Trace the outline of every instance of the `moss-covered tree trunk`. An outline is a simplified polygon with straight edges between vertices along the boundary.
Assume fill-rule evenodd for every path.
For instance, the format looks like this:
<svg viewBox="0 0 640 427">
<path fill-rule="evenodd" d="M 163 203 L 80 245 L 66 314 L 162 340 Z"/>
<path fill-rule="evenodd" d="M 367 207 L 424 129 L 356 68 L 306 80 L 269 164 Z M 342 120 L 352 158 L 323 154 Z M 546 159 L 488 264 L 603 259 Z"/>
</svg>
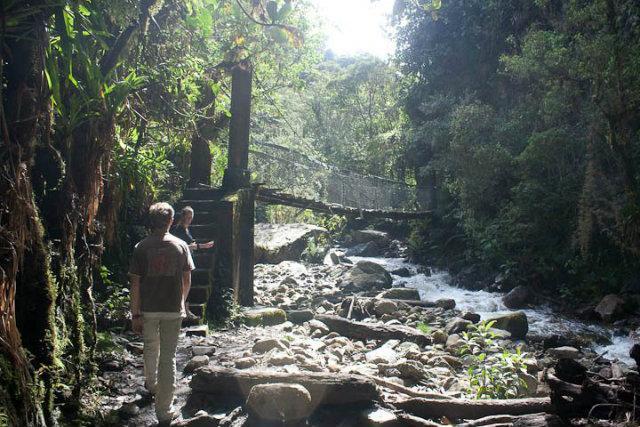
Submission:
<svg viewBox="0 0 640 427">
<path fill-rule="evenodd" d="M 40 137 L 48 131 L 49 104 L 43 72 L 45 48 L 48 42 L 45 25 L 50 13 L 43 1 L 17 2 L 11 10 L 3 1 L 0 43 L 1 54 L 0 65 L 4 88 L 0 85 L 2 110 L 0 115 L 2 142 L 0 149 L 1 168 L 0 181 L 0 339 L 0 376 L 0 404 L 8 417 L 11 425 L 32 425 L 53 424 L 52 407 L 52 385 L 56 336 L 53 318 L 55 286 L 50 273 L 48 253 L 42 227 L 32 191 L 31 174 L 35 147 Z M 22 345 L 32 354 L 31 365 L 25 356 Z M 44 381 L 44 395 L 37 392 L 37 384 Z"/>
</svg>

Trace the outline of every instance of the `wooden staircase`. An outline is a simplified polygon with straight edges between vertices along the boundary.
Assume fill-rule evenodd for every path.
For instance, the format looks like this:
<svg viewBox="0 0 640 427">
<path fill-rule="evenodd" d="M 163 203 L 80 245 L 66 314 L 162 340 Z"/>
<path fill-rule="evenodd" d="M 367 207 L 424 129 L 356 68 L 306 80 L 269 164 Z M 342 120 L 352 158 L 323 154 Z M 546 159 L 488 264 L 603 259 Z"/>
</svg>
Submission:
<svg viewBox="0 0 640 427">
<path fill-rule="evenodd" d="M 190 311 L 198 317 L 194 320 L 185 319 L 182 325 L 188 327 L 187 334 L 202 335 L 207 334 L 206 323 L 206 309 L 213 285 L 212 277 L 214 262 L 215 248 L 196 250 L 192 252 L 193 260 L 196 268 L 192 272 L 191 281 L 191 289 L 187 299 Z M 177 210 L 190 205 L 195 211 L 194 217 L 190 230 L 197 243 L 204 243 L 212 240 L 216 242 L 217 234 L 217 228 L 214 222 L 216 201 L 212 200 L 217 196 L 217 192 L 213 190 L 187 189 L 184 193 L 184 198 L 177 203 Z"/>
</svg>

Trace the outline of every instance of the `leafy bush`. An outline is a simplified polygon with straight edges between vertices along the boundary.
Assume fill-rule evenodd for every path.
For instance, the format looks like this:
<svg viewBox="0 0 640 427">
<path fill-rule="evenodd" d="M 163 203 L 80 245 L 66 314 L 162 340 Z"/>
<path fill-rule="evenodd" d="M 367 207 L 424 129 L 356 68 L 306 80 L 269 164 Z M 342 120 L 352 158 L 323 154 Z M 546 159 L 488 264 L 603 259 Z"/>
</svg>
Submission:
<svg viewBox="0 0 640 427">
<path fill-rule="evenodd" d="M 329 243 L 327 238 L 322 236 L 317 237 L 313 237 L 309 238 L 307 242 L 307 246 L 303 252 L 301 256 L 303 260 L 312 263 L 322 263 L 325 255 L 329 247 Z"/>
<path fill-rule="evenodd" d="M 515 353 L 505 349 L 501 352 L 495 340 L 495 334 L 490 330 L 495 321 L 487 322 L 483 321 L 476 325 L 471 325 L 468 331 L 462 333 L 462 345 L 459 351 L 460 355 L 467 355 L 470 360 L 470 365 L 467 371 L 469 379 L 469 392 L 479 399 L 484 398 L 493 398 L 501 399 L 521 397 L 522 393 L 527 390 L 527 385 L 521 374 L 526 373 L 525 357 L 527 353 L 522 353 L 520 348 L 516 349 Z"/>
</svg>

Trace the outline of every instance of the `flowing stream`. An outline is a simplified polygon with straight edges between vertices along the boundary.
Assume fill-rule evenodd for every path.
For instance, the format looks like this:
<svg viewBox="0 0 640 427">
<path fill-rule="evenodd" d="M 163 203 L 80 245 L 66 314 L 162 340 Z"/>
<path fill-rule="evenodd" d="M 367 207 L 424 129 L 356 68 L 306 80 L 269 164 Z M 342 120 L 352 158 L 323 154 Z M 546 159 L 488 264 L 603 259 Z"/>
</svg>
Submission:
<svg viewBox="0 0 640 427">
<path fill-rule="evenodd" d="M 414 275 L 407 277 L 392 276 L 394 280 L 394 287 L 403 282 L 405 287 L 417 288 L 422 299 L 431 301 L 443 298 L 455 299 L 458 310 L 476 312 L 484 318 L 491 315 L 510 312 L 502 302 L 502 293 L 482 291 L 474 291 L 452 286 L 449 274 L 441 271 L 435 271 L 429 276 L 417 273 L 418 266 L 408 262 L 403 258 L 361 257 L 350 257 L 354 263 L 360 260 L 368 260 L 382 265 L 389 271 L 404 267 L 408 268 Z M 529 332 L 546 336 L 557 334 L 561 336 L 574 335 L 581 335 L 593 338 L 592 350 L 610 359 L 617 359 L 633 367 L 634 363 L 629 356 L 629 351 L 632 345 L 632 339 L 626 336 L 615 336 L 613 329 L 600 325 L 592 324 L 564 317 L 553 312 L 549 307 L 540 306 L 533 309 L 524 309 L 529 321 Z M 595 337 L 602 337 L 598 341 Z"/>
</svg>

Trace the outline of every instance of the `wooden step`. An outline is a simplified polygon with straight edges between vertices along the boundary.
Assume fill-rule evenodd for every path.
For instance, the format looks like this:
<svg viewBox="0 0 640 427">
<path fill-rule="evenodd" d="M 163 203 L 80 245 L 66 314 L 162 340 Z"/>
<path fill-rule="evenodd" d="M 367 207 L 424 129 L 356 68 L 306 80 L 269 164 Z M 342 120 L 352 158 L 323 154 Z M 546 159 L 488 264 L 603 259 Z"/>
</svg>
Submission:
<svg viewBox="0 0 640 427">
<path fill-rule="evenodd" d="M 208 286 L 210 283 L 209 276 L 210 278 L 210 269 L 206 268 L 197 268 L 192 271 L 191 278 L 192 286 Z"/>
<path fill-rule="evenodd" d="M 206 325 L 200 325 L 198 326 L 194 326 L 186 328 L 185 332 L 187 336 L 195 336 L 206 337 L 208 334 L 208 326 Z"/>
<path fill-rule="evenodd" d="M 214 211 L 200 211 L 195 215 L 194 216 L 192 222 L 192 227 L 193 225 L 197 225 L 210 224 L 215 223 L 216 216 L 216 212 Z"/>
<path fill-rule="evenodd" d="M 210 294 L 210 287 L 194 287 L 192 286 L 189 293 L 187 300 L 189 303 L 198 304 L 203 304 L 207 302 Z"/>
<path fill-rule="evenodd" d="M 206 308 L 206 303 L 199 303 L 201 304 L 195 303 L 189 303 L 188 306 L 189 306 L 189 310 L 195 315 L 201 318 L 205 318 Z"/>
<path fill-rule="evenodd" d="M 186 188 L 183 193 L 183 199 L 200 200 L 213 200 L 220 199 L 224 195 L 224 191 L 217 188 L 213 189 L 201 188 Z"/>
<path fill-rule="evenodd" d="M 177 211 L 178 210 L 186 206 L 189 206 L 193 208 L 197 217 L 199 212 L 213 212 L 217 211 L 220 207 L 220 202 L 215 200 L 201 200 L 186 199 L 176 202 Z"/>
<path fill-rule="evenodd" d="M 199 242 L 213 240 L 215 240 L 219 231 L 219 227 L 214 224 L 205 224 L 201 225 L 190 225 L 189 229 L 193 237 Z"/>
</svg>

